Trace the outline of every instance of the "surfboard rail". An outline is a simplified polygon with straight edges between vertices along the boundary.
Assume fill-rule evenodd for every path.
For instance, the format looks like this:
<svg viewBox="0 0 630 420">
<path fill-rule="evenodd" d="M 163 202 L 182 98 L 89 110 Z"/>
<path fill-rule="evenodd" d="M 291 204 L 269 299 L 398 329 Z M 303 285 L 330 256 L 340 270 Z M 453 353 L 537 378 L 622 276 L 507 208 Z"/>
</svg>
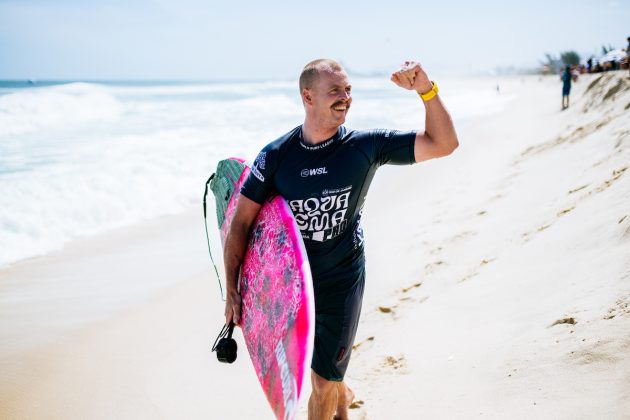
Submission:
<svg viewBox="0 0 630 420">
<path fill-rule="evenodd" d="M 288 204 L 280 195 L 274 195 L 263 204 L 252 226 L 239 280 L 239 289 L 242 299 L 241 327 L 249 354 L 264 392 L 275 414 L 278 419 L 292 419 L 296 416 L 304 382 L 309 375 L 313 349 L 315 320 L 314 297 L 310 267 L 305 247 L 298 227 Z M 240 194 L 240 190 L 251 169 L 241 158 L 230 158 L 220 162 L 210 186 L 215 196 L 217 216 L 223 246 Z"/>
</svg>

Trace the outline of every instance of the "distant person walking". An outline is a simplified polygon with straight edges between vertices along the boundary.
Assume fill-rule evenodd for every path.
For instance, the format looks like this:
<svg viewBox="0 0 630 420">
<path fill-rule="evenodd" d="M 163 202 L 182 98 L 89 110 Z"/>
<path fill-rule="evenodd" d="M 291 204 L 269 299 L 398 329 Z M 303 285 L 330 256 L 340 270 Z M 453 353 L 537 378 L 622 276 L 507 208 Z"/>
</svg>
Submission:
<svg viewBox="0 0 630 420">
<path fill-rule="evenodd" d="M 567 65 L 561 78 L 563 83 L 562 94 L 562 110 L 563 110 L 569 107 L 569 98 L 571 87 L 572 79 L 571 68 Z"/>
</svg>

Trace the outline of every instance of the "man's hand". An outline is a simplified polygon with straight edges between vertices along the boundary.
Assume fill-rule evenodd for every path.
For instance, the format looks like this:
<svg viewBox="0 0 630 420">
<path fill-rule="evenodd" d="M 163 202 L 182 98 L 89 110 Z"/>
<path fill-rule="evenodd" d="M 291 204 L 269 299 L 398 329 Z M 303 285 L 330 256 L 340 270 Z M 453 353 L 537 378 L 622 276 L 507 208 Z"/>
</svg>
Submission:
<svg viewBox="0 0 630 420">
<path fill-rule="evenodd" d="M 242 299 L 240 295 L 237 291 L 232 292 L 228 292 L 226 299 L 225 311 L 226 325 L 229 325 L 233 321 L 235 325 L 240 325 L 241 309 Z"/>
<path fill-rule="evenodd" d="M 405 61 L 400 70 L 399 70 L 391 74 L 391 81 L 403 88 L 409 90 L 415 90 L 420 93 L 423 94 L 431 90 L 433 86 L 427 75 L 419 63 L 412 61 Z"/>
<path fill-rule="evenodd" d="M 241 310 L 242 300 L 238 290 L 238 279 L 241 266 L 244 258 L 248 235 L 252 224 L 260 209 L 261 205 L 249 199 L 243 195 L 240 195 L 237 202 L 236 207 L 235 214 L 231 222 L 229 231 L 225 240 L 224 251 L 224 261 L 225 267 L 227 295 L 225 309 L 226 324 L 228 325 L 232 321 L 239 326 L 241 319 Z"/>
</svg>

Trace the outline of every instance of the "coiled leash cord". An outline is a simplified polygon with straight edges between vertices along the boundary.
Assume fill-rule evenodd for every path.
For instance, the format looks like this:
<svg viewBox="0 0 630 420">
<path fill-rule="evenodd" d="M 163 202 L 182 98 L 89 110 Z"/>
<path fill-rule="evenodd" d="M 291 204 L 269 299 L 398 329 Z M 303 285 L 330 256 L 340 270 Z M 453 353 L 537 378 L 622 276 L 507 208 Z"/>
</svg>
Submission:
<svg viewBox="0 0 630 420">
<path fill-rule="evenodd" d="M 211 181 L 215 176 L 215 173 L 213 173 L 206 182 L 203 200 L 204 223 L 209 255 L 216 274 L 217 279 L 219 286 L 222 300 L 226 301 L 217 267 L 212 256 L 209 237 L 207 223 L 207 207 L 206 200 L 208 192 L 209 185 Z"/>
</svg>

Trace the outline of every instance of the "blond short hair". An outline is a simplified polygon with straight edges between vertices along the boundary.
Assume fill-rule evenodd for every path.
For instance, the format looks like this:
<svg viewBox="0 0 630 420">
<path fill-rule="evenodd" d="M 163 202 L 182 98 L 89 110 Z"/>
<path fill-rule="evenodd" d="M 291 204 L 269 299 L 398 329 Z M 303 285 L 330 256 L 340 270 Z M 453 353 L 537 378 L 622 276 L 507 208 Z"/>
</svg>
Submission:
<svg viewBox="0 0 630 420">
<path fill-rule="evenodd" d="M 343 67 L 337 61 L 330 59 L 318 59 L 312 61 L 305 65 L 299 79 L 299 88 L 301 93 L 305 88 L 310 89 L 318 81 L 320 72 L 332 72 L 330 73 L 345 71 Z"/>
</svg>

